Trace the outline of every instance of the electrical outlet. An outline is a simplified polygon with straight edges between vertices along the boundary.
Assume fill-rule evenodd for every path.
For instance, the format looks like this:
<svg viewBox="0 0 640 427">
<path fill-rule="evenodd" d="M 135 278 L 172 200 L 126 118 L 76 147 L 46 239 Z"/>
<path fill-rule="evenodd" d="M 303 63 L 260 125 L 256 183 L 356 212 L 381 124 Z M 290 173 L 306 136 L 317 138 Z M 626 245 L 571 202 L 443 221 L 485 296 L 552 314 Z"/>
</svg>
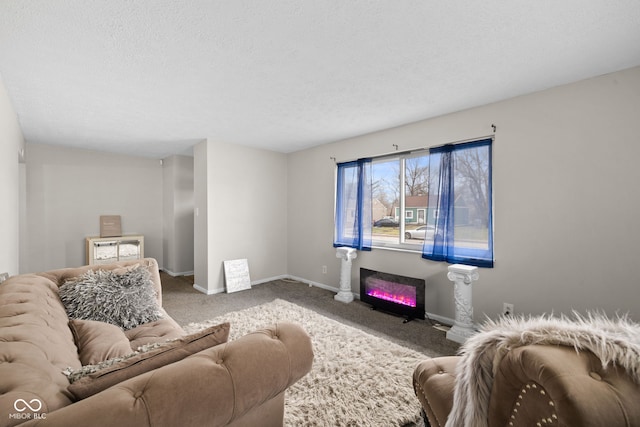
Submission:
<svg viewBox="0 0 640 427">
<path fill-rule="evenodd" d="M 327 267 L 328 266 L 324 265 L 322 267 L 322 272 L 323 274 L 327 274 Z"/>
<path fill-rule="evenodd" d="M 503 303 L 503 309 L 502 314 L 505 316 L 510 316 L 514 314 L 514 305 L 510 303 Z"/>
</svg>

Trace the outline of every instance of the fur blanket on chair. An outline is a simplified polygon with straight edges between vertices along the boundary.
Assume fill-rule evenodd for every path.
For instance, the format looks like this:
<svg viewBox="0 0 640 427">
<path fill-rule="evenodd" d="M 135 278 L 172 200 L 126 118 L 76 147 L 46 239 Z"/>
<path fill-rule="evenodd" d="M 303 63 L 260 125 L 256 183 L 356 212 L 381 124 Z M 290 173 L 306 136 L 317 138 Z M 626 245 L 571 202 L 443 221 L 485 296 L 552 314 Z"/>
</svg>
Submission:
<svg viewBox="0 0 640 427">
<path fill-rule="evenodd" d="M 546 344 L 572 346 L 578 351 L 589 350 L 597 356 L 604 367 L 613 364 L 624 368 L 635 381 L 640 383 L 640 325 L 632 322 L 626 317 L 619 317 L 613 320 L 599 313 L 590 313 L 586 317 L 574 312 L 572 318 L 564 316 L 558 318 L 549 316 L 533 317 L 504 317 L 494 321 L 490 319 L 480 328 L 480 332 L 467 340 L 460 350 L 462 358 L 458 366 L 457 378 L 454 394 L 453 407 L 445 427 L 487 427 L 487 413 L 495 369 L 504 355 L 511 349 L 521 346 L 536 344 Z"/>
</svg>

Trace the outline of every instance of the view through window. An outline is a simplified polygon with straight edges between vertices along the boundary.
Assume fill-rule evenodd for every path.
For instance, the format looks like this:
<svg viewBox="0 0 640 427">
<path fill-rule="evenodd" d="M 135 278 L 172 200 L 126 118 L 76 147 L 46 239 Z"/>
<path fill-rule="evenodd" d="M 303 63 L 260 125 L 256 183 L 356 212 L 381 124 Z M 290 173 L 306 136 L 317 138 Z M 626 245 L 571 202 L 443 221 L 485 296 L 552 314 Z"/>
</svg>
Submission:
<svg viewBox="0 0 640 427">
<path fill-rule="evenodd" d="M 426 150 L 418 153 L 378 159 L 373 160 L 371 169 L 372 195 L 372 217 L 373 221 L 372 236 L 372 242 L 373 246 L 404 247 L 416 250 L 420 250 L 426 235 L 434 228 L 427 225 L 428 210 L 429 160 L 429 154 Z"/>
</svg>

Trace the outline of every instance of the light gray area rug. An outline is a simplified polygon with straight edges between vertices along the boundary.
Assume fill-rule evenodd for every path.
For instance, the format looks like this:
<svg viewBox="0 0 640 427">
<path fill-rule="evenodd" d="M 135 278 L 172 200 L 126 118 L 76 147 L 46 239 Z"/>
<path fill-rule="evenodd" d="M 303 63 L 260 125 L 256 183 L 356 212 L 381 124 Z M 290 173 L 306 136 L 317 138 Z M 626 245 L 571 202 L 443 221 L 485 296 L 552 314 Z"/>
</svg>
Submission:
<svg viewBox="0 0 640 427">
<path fill-rule="evenodd" d="M 277 298 L 272 302 L 234 312 L 200 323 L 192 323 L 183 328 L 189 333 L 227 321 L 231 323 L 230 340 L 236 339 L 248 333 L 279 321 L 288 321 L 300 323 L 311 337 L 315 356 L 312 371 L 286 392 L 285 417 L 285 426 L 388 426 L 421 425 L 420 405 L 413 391 L 412 376 L 415 366 L 427 356 L 331 319 L 310 310 Z"/>
</svg>

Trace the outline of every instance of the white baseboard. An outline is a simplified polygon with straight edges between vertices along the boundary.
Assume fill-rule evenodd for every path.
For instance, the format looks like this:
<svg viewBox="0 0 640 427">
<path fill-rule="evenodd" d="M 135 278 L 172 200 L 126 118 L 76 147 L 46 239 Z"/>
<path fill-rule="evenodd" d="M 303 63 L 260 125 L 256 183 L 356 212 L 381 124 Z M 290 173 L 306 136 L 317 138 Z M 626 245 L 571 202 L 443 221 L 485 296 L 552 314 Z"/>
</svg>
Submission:
<svg viewBox="0 0 640 427">
<path fill-rule="evenodd" d="M 430 319 L 435 321 L 443 325 L 447 325 L 450 326 L 454 324 L 454 319 L 452 319 L 442 316 L 431 313 L 426 313 L 426 314 Z"/>
<path fill-rule="evenodd" d="M 194 271 L 177 272 L 173 272 L 170 270 L 163 268 L 161 270 L 171 276 L 174 277 L 189 275 L 193 275 L 194 273 Z"/>
<path fill-rule="evenodd" d="M 337 288 L 334 286 L 327 285 L 323 283 L 313 281 L 296 276 L 291 276 L 290 274 L 287 278 L 300 282 L 308 284 L 309 286 L 313 286 L 334 292 L 339 292 L 339 288 Z M 359 294 L 352 292 L 354 298 L 359 299 Z"/>
<path fill-rule="evenodd" d="M 216 288 L 211 290 L 203 288 L 197 284 L 193 284 L 193 288 L 207 295 L 212 295 L 225 292 L 227 288 Z M 285 279 L 290 276 L 283 275 L 279 275 L 281 276 L 277 276 L 269 278 L 257 280 L 251 282 L 251 286 L 257 285 L 275 280 Z"/>
<path fill-rule="evenodd" d="M 289 275 L 285 278 L 289 279 L 308 284 L 309 286 L 313 286 L 328 290 L 335 292 L 339 292 L 339 289 L 333 286 L 328 285 L 318 282 L 313 281 L 303 278 L 296 276 Z"/>
<path fill-rule="evenodd" d="M 202 293 L 206 294 L 207 295 L 212 295 L 224 292 L 224 288 L 219 288 L 211 290 L 209 290 L 198 285 L 199 284 L 194 284 L 193 287 L 195 289 Z"/>
<path fill-rule="evenodd" d="M 280 280 L 289 278 L 291 276 L 283 275 L 278 275 L 280 276 L 276 276 L 268 278 L 256 280 L 251 282 L 252 286 L 261 284 L 276 280 Z"/>
</svg>

